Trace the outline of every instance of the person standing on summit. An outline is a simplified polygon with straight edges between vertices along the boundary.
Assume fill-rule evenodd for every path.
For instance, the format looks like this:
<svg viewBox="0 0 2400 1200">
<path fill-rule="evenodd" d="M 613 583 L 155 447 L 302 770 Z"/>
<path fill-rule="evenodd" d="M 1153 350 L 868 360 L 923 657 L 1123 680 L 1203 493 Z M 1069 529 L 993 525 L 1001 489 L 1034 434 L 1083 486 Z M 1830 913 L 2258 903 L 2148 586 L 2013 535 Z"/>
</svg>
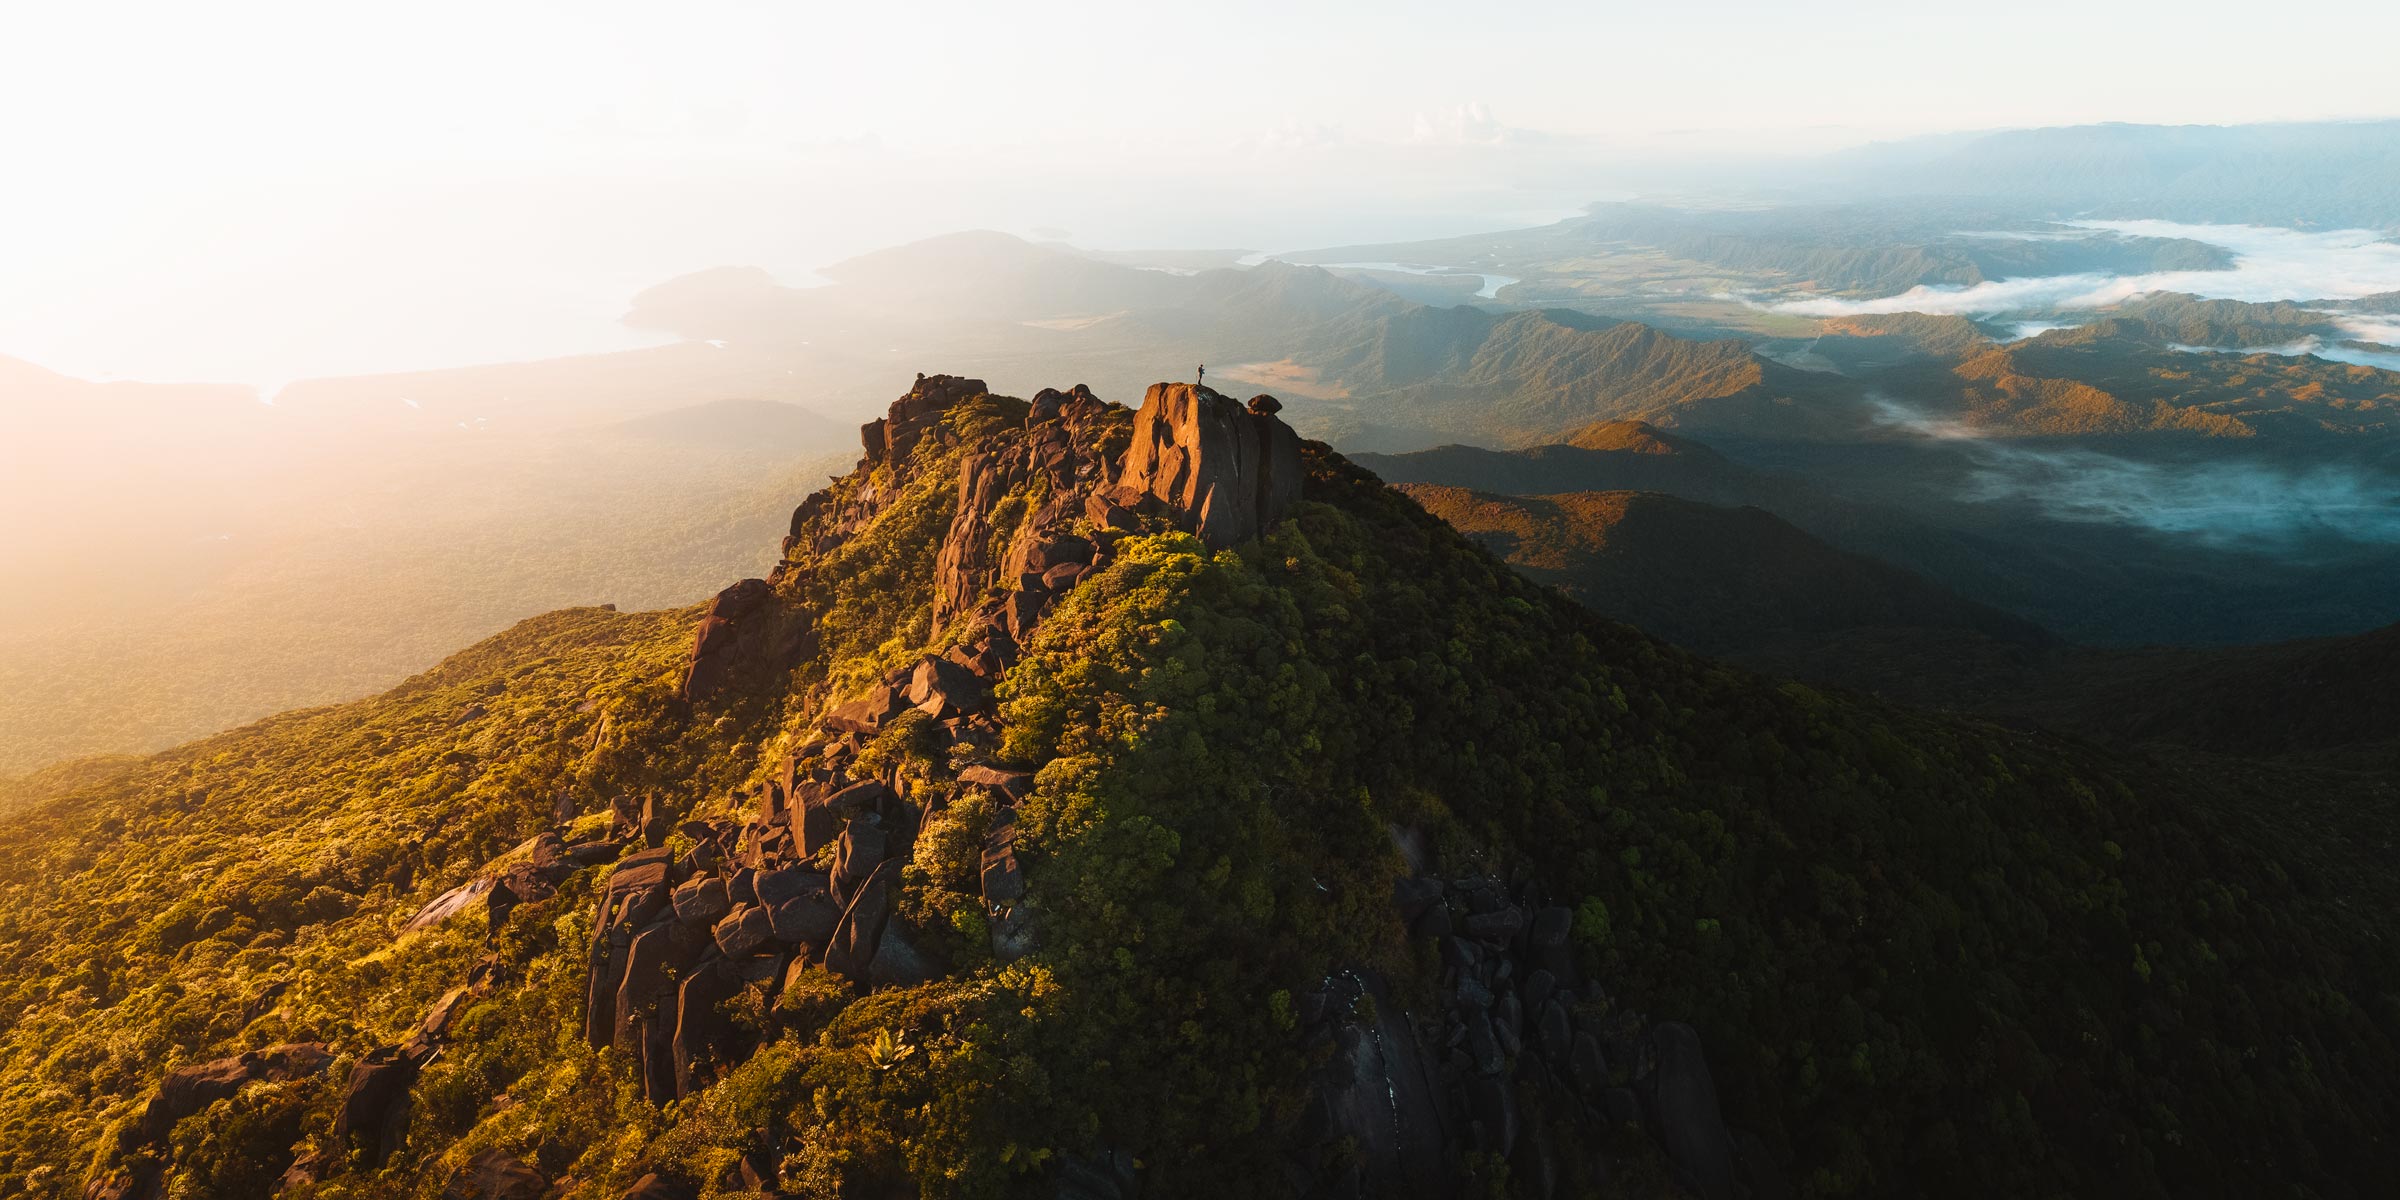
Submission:
<svg viewBox="0 0 2400 1200">
<path fill-rule="evenodd" d="M 1202 386 L 1205 375 L 1205 365 L 1201 364 L 1196 368 L 1195 379 L 1195 387 Z"/>
</svg>

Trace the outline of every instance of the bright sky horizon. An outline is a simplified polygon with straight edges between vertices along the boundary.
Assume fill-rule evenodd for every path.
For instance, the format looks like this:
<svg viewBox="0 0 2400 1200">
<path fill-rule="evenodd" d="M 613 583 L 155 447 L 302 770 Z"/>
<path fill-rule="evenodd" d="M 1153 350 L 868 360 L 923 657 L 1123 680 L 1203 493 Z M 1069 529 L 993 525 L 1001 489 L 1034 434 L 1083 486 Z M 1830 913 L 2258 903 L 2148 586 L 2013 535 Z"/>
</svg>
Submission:
<svg viewBox="0 0 2400 1200">
<path fill-rule="evenodd" d="M 1108 3 L 853 5 L 792 4 L 108 3 L 0 5 L 0 148 L 14 183 L 0 199 L 0 352 L 78 374 L 272 383 L 303 374 L 421 367 L 600 348 L 631 293 L 677 273 L 725 263 L 761 264 L 789 279 L 846 254 L 958 228 L 1056 229 L 1085 244 L 1267 248 L 1432 235 L 1552 219 L 1611 192 L 1608 163 L 1810 152 L 1919 133 L 2095 122 L 2221 123 L 2400 116 L 2384 60 L 2400 23 L 2391 6 L 2341 0 L 2304 22 L 2261 22 L 2201 3 L 2033 1 L 1996 13 L 1880 0 L 1836 6 L 1590 4 L 1222 4 L 1165 9 Z M 1164 181 L 1183 202 L 1148 207 Z"/>
</svg>

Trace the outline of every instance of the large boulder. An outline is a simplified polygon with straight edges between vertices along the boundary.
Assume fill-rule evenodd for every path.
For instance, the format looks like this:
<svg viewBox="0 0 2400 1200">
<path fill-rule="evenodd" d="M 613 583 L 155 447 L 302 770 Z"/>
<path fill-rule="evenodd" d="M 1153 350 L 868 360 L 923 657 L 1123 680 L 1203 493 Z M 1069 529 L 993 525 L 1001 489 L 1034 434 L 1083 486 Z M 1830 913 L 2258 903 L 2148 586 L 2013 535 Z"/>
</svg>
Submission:
<svg viewBox="0 0 2400 1200">
<path fill-rule="evenodd" d="M 868 966 L 867 978 L 870 986 L 913 986 L 929 982 L 942 974 L 939 964 L 910 937 L 904 924 L 888 921 L 874 955 Z"/>
<path fill-rule="evenodd" d="M 395 1047 L 374 1051 L 352 1068 L 331 1131 L 336 1145 L 350 1152 L 363 1153 L 368 1169 L 377 1169 L 399 1148 L 406 1131 L 407 1103 L 421 1064 Z"/>
<path fill-rule="evenodd" d="M 1025 887 L 1021 867 L 1015 853 L 1016 828 L 1012 810 L 1002 814 L 993 824 L 987 835 L 982 855 L 980 884 L 982 894 L 989 907 L 1003 908 L 1023 898 Z"/>
<path fill-rule="evenodd" d="M 878 780 L 868 779 L 845 785 L 825 798 L 824 806 L 846 822 L 866 814 L 880 812 L 888 802 L 898 799 L 892 789 Z"/>
<path fill-rule="evenodd" d="M 865 696 L 832 709 L 821 723 L 824 728 L 837 733 L 871 734 L 881 729 L 884 724 L 907 710 L 902 688 L 878 685 Z"/>
<path fill-rule="evenodd" d="M 722 688 L 740 656 L 743 643 L 756 640 L 747 636 L 753 617 L 761 613 L 773 590 L 763 579 L 744 579 L 724 589 L 715 597 L 698 630 L 680 693 L 685 700 L 704 700 Z"/>
<path fill-rule="evenodd" d="M 677 919 L 696 924 L 712 924 L 732 909 L 732 901 L 727 879 L 712 875 L 694 878 L 673 890 L 673 906 Z"/>
<path fill-rule="evenodd" d="M 826 945 L 838 926 L 841 912 L 825 888 L 820 887 L 779 901 L 767 910 L 771 933 L 776 941 L 819 949 Z"/>
<path fill-rule="evenodd" d="M 769 911 L 757 905 L 747 905 L 726 916 L 714 926 L 713 935 L 716 944 L 730 958 L 739 959 L 748 957 L 768 948 L 774 937 Z"/>
<path fill-rule="evenodd" d="M 894 860 L 882 864 L 862 883 L 845 910 L 824 954 L 826 968 L 857 983 L 869 982 L 869 969 L 882 943 L 885 928 L 898 901 L 900 861 Z"/>
<path fill-rule="evenodd" d="M 705 1087 L 725 1060 L 725 1053 L 735 1032 L 733 1023 L 720 1007 L 740 991 L 743 981 L 726 963 L 716 960 L 692 972 L 679 989 L 673 1038 L 674 1096 L 684 1098 Z"/>
<path fill-rule="evenodd" d="M 1035 775 L 1030 771 L 1011 770 L 978 764 L 966 767 L 959 772 L 958 778 L 961 783 L 992 788 L 1012 802 L 1022 799 L 1031 792 Z"/>
<path fill-rule="evenodd" d="M 757 902 L 771 908 L 793 898 L 824 889 L 828 886 L 828 877 L 823 873 L 799 867 L 785 867 L 761 872 L 754 881 L 753 888 Z"/>
<path fill-rule="evenodd" d="M 943 659 L 929 657 L 921 661 L 914 670 L 905 692 L 907 703 L 937 720 L 981 708 L 988 698 L 988 690 L 980 679 L 959 664 Z"/>
<path fill-rule="evenodd" d="M 1272 412 L 1250 409 L 1202 384 L 1162 383 L 1151 386 L 1136 416 L 1131 445 L 1125 459 L 1120 484 L 1161 500 L 1206 543 L 1218 548 L 1251 540 L 1283 516 L 1299 496 L 1303 473 L 1298 436 Z"/>
<path fill-rule="evenodd" d="M 1012 543 L 1008 558 L 1002 567 L 1003 577 L 1017 580 L 1041 576 L 1061 566 L 1089 566 L 1097 550 L 1089 540 L 1071 533 L 1055 531 L 1043 533 L 1029 532 Z"/>
<path fill-rule="evenodd" d="M 630 943 L 621 977 L 622 983 L 613 1004 L 614 1022 L 613 1045 L 628 1052 L 638 1051 L 641 1033 L 640 1019 L 656 1009 L 672 986 L 675 949 L 671 931 L 663 925 L 649 928 L 636 935 Z"/>
<path fill-rule="evenodd" d="M 828 785 L 820 781 L 807 780 L 796 783 L 786 811 L 789 831 L 796 853 L 805 859 L 812 858 L 824 847 L 840 836 L 842 825 L 839 815 L 827 805 Z"/>
<path fill-rule="evenodd" d="M 1735 1194 L 1732 1138 L 1723 1122 L 1718 1099 L 1697 1032 L 1687 1024 L 1666 1021 L 1652 1030 L 1649 1038 L 1656 1055 L 1651 1111 L 1660 1141 L 1672 1162 L 1684 1173 L 1702 1200 L 1732 1200 Z"/>
<path fill-rule="evenodd" d="M 586 1040 L 595 1050 L 611 1043 L 616 1035 L 615 1002 L 622 985 L 635 932 L 671 910 L 668 885 L 671 867 L 663 850 L 638 853 L 610 876 L 607 888 L 595 913 L 595 928 L 587 972 L 586 1013 Z"/>
<path fill-rule="evenodd" d="M 838 842 L 831 880 L 832 893 L 838 901 L 846 906 L 851 903 L 859 887 L 889 856 L 889 839 L 885 830 L 869 819 L 861 818 L 848 824 Z"/>
<path fill-rule="evenodd" d="M 465 1008 L 473 993 L 469 987 L 455 987 L 448 990 L 428 1011 L 417 1027 L 401 1043 L 402 1053 L 421 1062 L 429 1061 L 447 1038 L 450 1029 Z"/>
<path fill-rule="evenodd" d="M 145 1141 L 163 1143 L 176 1122 L 238 1092 L 247 1083 L 262 1080 L 288 1081 L 316 1074 L 332 1061 L 332 1055 L 319 1043 L 294 1043 L 274 1046 L 179 1069 L 162 1080 L 158 1092 L 146 1107 L 138 1127 Z"/>
</svg>

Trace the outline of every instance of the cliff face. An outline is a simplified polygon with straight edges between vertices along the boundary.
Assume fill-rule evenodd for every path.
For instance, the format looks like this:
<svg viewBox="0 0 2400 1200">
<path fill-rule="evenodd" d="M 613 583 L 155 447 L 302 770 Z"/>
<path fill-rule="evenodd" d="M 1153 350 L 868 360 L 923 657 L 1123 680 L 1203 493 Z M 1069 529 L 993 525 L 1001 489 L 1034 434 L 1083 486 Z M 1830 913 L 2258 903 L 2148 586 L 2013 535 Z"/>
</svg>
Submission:
<svg viewBox="0 0 2400 1200">
<path fill-rule="evenodd" d="M 1247 409 L 1201 385 L 1161 384 L 1151 387 L 1136 418 L 1131 446 L 1124 464 L 1124 487 L 1156 498 L 1184 517 L 1203 542 L 1220 547 L 1251 540 L 1281 517 L 1300 494 L 1302 472 L 1297 435 L 1275 415 L 1281 408 L 1271 395 L 1254 398 Z"/>
</svg>

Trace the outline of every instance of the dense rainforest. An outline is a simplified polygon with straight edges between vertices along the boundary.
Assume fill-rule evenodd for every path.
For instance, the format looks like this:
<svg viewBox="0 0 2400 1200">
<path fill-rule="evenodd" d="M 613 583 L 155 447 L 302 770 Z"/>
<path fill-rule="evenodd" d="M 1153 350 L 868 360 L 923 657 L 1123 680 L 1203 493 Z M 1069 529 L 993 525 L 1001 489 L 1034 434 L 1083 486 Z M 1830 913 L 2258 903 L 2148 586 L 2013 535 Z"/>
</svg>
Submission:
<svg viewBox="0 0 2400 1200">
<path fill-rule="evenodd" d="M 1542 587 L 1274 414 L 1193 385 L 1158 385 L 1135 412 L 1077 389 L 1021 400 L 934 375 L 865 430 L 866 460 L 799 506 L 779 566 L 697 610 L 567 610 L 528 620 L 372 700 L 287 714 L 164 753 L 35 778 L 9 808 L 0 891 L 0 1193 L 50 1197 L 1333 1196 L 2373 1195 L 2400 1172 L 2400 982 L 2387 934 L 2393 791 L 2378 777 L 2125 752 L 1780 682 L 1677 650 Z"/>
</svg>

